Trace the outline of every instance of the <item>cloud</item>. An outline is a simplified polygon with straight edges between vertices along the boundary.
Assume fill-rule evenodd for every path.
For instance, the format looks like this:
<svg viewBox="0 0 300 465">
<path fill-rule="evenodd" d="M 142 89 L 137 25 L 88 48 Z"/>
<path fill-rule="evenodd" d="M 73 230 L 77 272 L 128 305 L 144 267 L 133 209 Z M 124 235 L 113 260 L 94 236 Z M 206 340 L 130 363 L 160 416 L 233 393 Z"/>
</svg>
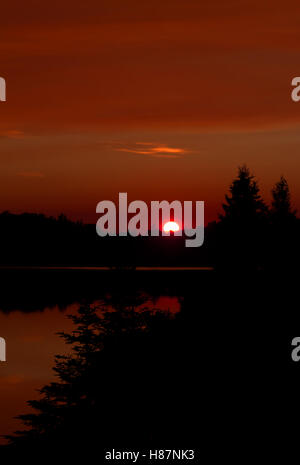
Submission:
<svg viewBox="0 0 300 465">
<path fill-rule="evenodd" d="M 298 50 L 300 31 L 297 21 L 300 11 L 300 3 L 292 0 L 283 15 L 278 5 L 272 9 L 268 3 L 257 0 L 236 0 L 208 2 L 172 0 L 146 2 L 128 0 L 124 9 L 124 0 L 112 0 L 108 2 L 89 0 L 90 8 L 78 0 L 59 2 L 38 2 L 31 0 L 15 7 L 15 2 L 2 2 L 1 13 L 5 20 L 5 41 L 0 42 L 1 62 L 14 93 L 8 95 L 8 104 L 1 106 L 0 124 L 20 127 L 48 129 L 87 127 L 92 130 L 99 127 L 126 128 L 154 127 L 160 130 L 178 128 L 224 129 L 273 127 L 279 124 L 298 123 L 300 119 L 299 106 L 294 104 L 290 97 L 292 77 L 297 76 Z M 15 79 L 17 62 L 19 79 Z"/>
<path fill-rule="evenodd" d="M 6 138 L 17 139 L 21 139 L 24 137 L 24 133 L 23 131 L 15 130 L 6 130 L 4 131 L 0 131 L 0 138 Z"/>
<path fill-rule="evenodd" d="M 46 176 L 43 173 L 34 171 L 25 171 L 23 172 L 18 172 L 17 175 L 18 176 L 26 178 L 43 178 Z"/>
<path fill-rule="evenodd" d="M 121 144 L 117 144 L 120 145 L 114 148 L 117 152 L 118 151 L 136 154 L 145 155 L 157 158 L 179 158 L 183 155 L 187 153 L 187 150 L 180 148 L 176 147 L 170 147 L 163 144 L 156 144 L 148 142 L 137 142 L 137 143 L 124 146 Z"/>
</svg>

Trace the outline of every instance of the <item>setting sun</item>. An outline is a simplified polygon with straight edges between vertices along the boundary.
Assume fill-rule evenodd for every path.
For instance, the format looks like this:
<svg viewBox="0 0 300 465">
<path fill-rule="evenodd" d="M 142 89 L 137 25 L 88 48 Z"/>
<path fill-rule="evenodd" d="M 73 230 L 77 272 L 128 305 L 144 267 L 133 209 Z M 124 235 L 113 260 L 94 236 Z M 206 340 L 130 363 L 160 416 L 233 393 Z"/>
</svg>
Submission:
<svg viewBox="0 0 300 465">
<path fill-rule="evenodd" d="M 177 223 L 173 221 L 168 221 L 170 222 L 165 223 L 163 227 L 163 231 L 166 232 L 175 232 L 179 231 L 179 227 L 178 223 Z"/>
</svg>

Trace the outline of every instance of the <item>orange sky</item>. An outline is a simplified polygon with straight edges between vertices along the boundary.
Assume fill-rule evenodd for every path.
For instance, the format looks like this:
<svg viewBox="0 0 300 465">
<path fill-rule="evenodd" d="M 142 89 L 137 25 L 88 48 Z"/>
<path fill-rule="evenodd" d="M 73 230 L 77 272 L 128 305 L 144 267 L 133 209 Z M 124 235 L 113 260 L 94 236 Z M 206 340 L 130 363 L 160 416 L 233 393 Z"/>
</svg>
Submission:
<svg viewBox="0 0 300 465">
<path fill-rule="evenodd" d="M 290 98 L 292 78 L 300 75 L 299 55 L 300 35 L 300 4 L 296 1 L 258 1 L 158 0 L 60 1 L 45 2 L 12 0 L 1 6 L 0 49 L 0 75 L 7 80 L 7 102 L 0 102 L 0 210 L 23 211 L 40 211 L 54 215 L 62 211 L 73 217 L 95 222 L 95 206 L 100 200 L 115 198 L 120 191 L 127 191 L 130 199 L 206 200 L 206 220 L 214 219 L 238 164 L 246 163 L 257 176 L 267 201 L 272 186 L 283 173 L 288 178 L 296 208 L 300 209 L 299 163 L 300 141 L 300 103 L 294 103 Z"/>
</svg>

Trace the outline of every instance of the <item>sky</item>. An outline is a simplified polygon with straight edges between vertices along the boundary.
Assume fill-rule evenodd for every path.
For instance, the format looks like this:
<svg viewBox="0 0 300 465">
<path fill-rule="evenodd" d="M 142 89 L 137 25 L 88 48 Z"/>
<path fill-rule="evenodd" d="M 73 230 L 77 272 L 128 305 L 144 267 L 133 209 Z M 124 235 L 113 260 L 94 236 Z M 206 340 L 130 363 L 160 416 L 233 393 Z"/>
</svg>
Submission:
<svg viewBox="0 0 300 465">
<path fill-rule="evenodd" d="M 0 32 L 0 76 L 7 80 L 7 102 L 0 102 L 0 210 L 41 212 L 53 215 L 63 212 L 73 218 L 95 223 L 97 202 L 108 199 L 116 200 L 119 192 L 128 192 L 129 200 L 205 200 L 206 222 L 216 218 L 229 185 L 236 174 L 238 166 L 246 163 L 257 178 L 264 197 L 269 203 L 271 188 L 281 175 L 285 175 L 290 185 L 294 206 L 300 210 L 300 132 L 300 104 L 291 100 L 291 78 L 300 75 L 300 5 L 297 1 L 197 0 L 144 0 L 26 1 L 12 0 L 1 5 Z"/>
</svg>

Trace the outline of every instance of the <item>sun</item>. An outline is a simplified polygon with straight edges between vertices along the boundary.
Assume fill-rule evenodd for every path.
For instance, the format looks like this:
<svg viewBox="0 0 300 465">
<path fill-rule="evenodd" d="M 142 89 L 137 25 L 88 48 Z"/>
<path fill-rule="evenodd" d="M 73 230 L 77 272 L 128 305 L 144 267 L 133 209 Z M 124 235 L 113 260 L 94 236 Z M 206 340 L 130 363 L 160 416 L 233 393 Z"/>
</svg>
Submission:
<svg viewBox="0 0 300 465">
<path fill-rule="evenodd" d="M 163 231 L 166 232 L 175 232 L 179 231 L 179 226 L 177 222 L 173 221 L 168 221 L 170 222 L 165 223 L 163 227 Z"/>
</svg>

